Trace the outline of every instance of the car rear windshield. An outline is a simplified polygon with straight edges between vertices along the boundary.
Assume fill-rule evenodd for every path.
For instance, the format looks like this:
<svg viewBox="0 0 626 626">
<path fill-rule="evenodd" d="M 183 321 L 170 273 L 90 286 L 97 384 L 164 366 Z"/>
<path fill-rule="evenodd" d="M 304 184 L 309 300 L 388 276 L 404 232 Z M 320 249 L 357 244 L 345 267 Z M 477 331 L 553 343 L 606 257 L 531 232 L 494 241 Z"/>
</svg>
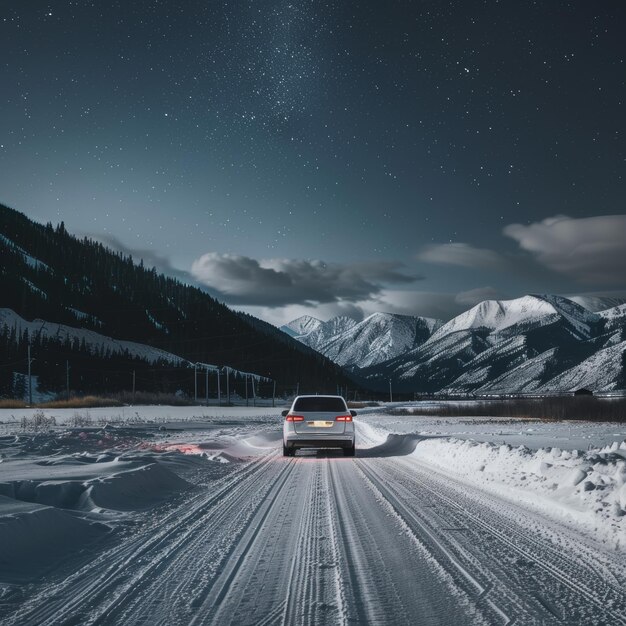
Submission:
<svg viewBox="0 0 626 626">
<path fill-rule="evenodd" d="M 293 410 L 304 412 L 346 412 L 346 406 L 344 400 L 341 398 L 329 397 L 304 397 L 296 400 Z"/>
</svg>

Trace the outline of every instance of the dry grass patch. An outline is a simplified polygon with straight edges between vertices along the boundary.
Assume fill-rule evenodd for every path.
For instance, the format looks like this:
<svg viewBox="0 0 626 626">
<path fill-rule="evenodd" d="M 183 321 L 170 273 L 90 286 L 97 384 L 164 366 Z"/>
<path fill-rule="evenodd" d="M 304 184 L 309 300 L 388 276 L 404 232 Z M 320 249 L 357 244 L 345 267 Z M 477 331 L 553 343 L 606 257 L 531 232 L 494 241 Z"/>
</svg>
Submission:
<svg viewBox="0 0 626 626">
<path fill-rule="evenodd" d="M 195 404 L 192 398 L 169 393 L 151 392 L 141 392 L 139 391 L 134 394 L 131 392 L 124 392 L 114 393 L 112 397 L 124 405 L 157 405 L 180 406 L 191 406 Z M 202 402 L 201 397 L 198 402 Z"/>
<path fill-rule="evenodd" d="M 27 408 L 27 404 L 24 401 L 15 399 L 0 399 L 0 409 L 16 409 Z"/>
<path fill-rule="evenodd" d="M 123 406 L 122 402 L 118 400 L 110 398 L 106 398 L 95 396 L 86 396 L 82 397 L 75 397 L 68 400 L 57 400 L 38 404 L 37 406 L 43 408 L 55 409 L 70 408 L 86 408 L 109 407 L 116 407 Z"/>
</svg>

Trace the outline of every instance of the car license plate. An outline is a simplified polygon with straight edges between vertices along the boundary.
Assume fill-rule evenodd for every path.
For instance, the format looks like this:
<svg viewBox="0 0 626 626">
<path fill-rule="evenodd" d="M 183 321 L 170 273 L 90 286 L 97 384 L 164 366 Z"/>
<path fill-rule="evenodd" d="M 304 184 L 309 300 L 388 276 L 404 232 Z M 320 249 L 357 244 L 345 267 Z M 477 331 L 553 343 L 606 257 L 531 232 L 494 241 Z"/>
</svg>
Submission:
<svg viewBox="0 0 626 626">
<path fill-rule="evenodd" d="M 335 422 L 329 421 L 310 421 L 309 420 L 308 425 L 312 427 L 332 427 L 334 423 Z"/>
</svg>

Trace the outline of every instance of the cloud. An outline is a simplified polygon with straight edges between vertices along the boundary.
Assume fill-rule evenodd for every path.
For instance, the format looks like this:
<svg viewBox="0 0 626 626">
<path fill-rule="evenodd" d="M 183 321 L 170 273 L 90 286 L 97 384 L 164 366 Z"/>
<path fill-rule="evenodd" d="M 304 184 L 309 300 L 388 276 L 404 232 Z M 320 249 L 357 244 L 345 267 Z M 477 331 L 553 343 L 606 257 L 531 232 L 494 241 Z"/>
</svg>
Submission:
<svg viewBox="0 0 626 626">
<path fill-rule="evenodd" d="M 499 300 L 508 299 L 507 295 L 489 286 L 487 286 L 458 293 L 455 297 L 455 302 L 466 307 L 470 308 L 481 302 L 488 300 Z"/>
<path fill-rule="evenodd" d="M 456 294 L 427 291 L 410 291 L 385 289 L 376 297 L 367 302 L 358 303 L 366 315 L 376 312 L 383 312 L 430 317 L 447 320 L 462 311 L 463 307 L 456 302 Z"/>
<path fill-rule="evenodd" d="M 336 316 L 347 316 L 359 321 L 375 312 L 381 312 L 437 318 L 446 321 L 485 299 L 501 298 L 506 296 L 489 287 L 483 287 L 460 293 L 446 293 L 426 291 L 410 291 L 385 288 L 367 300 L 352 302 L 336 302 L 318 305 L 297 304 L 279 308 L 256 306 L 237 307 L 244 311 L 278 326 L 285 324 L 303 315 L 309 315 L 324 321 Z"/>
<path fill-rule="evenodd" d="M 505 227 L 503 233 L 517 241 L 521 249 L 531 253 L 539 263 L 550 269 L 582 282 L 601 284 L 626 285 L 626 215 L 607 215 L 584 218 L 572 218 L 565 216 L 554 216 L 529 225 L 512 224 Z"/>
<path fill-rule="evenodd" d="M 467 243 L 447 243 L 445 244 L 436 244 L 425 246 L 417 255 L 418 260 L 430 263 L 447 265 L 451 265 L 474 268 L 485 268 L 498 267 L 502 262 L 500 255 L 493 251 L 488 249 L 477 248 Z"/>
<path fill-rule="evenodd" d="M 196 280 L 215 291 L 229 304 L 276 307 L 299 304 L 348 303 L 370 298 L 379 293 L 386 284 L 410 284 L 422 277 L 401 273 L 402 264 L 395 262 L 378 262 L 353 264 L 327 263 L 318 260 L 268 259 L 258 260 L 239 255 L 208 253 L 193 261 L 191 273 Z"/>
<path fill-rule="evenodd" d="M 358 303 L 366 314 L 378 311 L 437 318 L 446 321 L 463 312 L 482 301 L 492 299 L 506 299 L 507 295 L 488 286 L 457 293 L 448 292 L 384 290 L 378 298 L 367 303 Z"/>
</svg>

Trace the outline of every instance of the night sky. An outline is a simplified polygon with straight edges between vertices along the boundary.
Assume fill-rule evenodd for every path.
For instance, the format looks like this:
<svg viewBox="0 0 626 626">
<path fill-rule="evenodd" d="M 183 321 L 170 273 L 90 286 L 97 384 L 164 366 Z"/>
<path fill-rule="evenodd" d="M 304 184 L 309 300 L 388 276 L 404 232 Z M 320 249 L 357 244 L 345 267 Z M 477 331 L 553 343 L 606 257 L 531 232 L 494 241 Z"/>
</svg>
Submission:
<svg viewBox="0 0 626 626">
<path fill-rule="evenodd" d="M 306 312 L 324 319 L 341 312 L 358 318 L 377 310 L 447 318 L 483 299 L 541 292 L 626 294 L 626 4 L 623 0 L 589 1 L 297 1 L 72 1 L 5 0 L 0 8 L 0 201 L 39 221 L 64 222 L 70 232 L 89 235 L 173 275 L 201 284 L 225 302 L 278 324 Z"/>
</svg>

